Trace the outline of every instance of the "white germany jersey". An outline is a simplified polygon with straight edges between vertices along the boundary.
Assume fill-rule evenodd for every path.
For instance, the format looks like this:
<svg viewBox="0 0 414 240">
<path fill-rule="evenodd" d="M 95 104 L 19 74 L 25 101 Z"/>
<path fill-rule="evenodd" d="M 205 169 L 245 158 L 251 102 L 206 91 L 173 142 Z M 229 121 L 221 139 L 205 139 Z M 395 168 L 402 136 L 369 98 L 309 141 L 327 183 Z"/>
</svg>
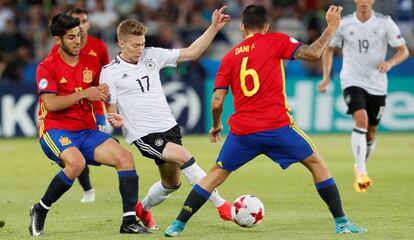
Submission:
<svg viewBox="0 0 414 240">
<path fill-rule="evenodd" d="M 360 21 L 354 13 L 343 18 L 338 29 L 336 34 L 330 43 L 330 47 L 343 48 L 343 64 L 340 76 L 342 89 L 352 86 L 360 87 L 364 89 L 369 93 L 373 95 L 386 95 L 387 91 L 387 77 L 385 73 L 380 73 L 377 68 L 377 65 L 385 60 L 388 44 L 392 47 L 397 47 L 406 43 L 402 36 L 398 27 L 390 17 L 374 12 L 372 16 L 364 23 Z"/>
<path fill-rule="evenodd" d="M 125 139 L 129 144 L 138 139 L 151 133 L 167 131 L 177 124 L 177 123 L 170 109 L 162 88 L 159 71 L 165 67 L 175 67 L 179 54 L 179 49 L 145 48 L 143 53 L 138 63 L 134 65 L 123 60 L 119 55 L 107 65 L 103 67 L 100 77 L 100 84 L 105 83 L 109 85 L 110 93 L 109 104 L 116 104 L 120 115 L 124 118 L 124 123 L 122 127 L 122 131 Z"/>
</svg>

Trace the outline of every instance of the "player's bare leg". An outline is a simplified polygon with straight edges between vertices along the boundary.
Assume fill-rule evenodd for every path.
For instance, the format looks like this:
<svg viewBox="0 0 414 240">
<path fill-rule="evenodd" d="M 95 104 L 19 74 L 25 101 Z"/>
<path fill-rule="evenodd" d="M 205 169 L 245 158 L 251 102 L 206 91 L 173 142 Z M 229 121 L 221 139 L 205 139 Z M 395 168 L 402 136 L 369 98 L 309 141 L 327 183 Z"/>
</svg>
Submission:
<svg viewBox="0 0 414 240">
<path fill-rule="evenodd" d="M 352 150 L 355 162 L 354 168 L 357 169 L 353 171 L 356 172 L 354 186 L 356 192 L 365 192 L 367 187 L 372 186 L 372 181 L 368 176 L 366 165 L 367 147 L 368 118 L 368 115 L 365 109 L 359 109 L 353 113 L 354 124 L 355 124 L 352 134 L 351 140 Z"/>
<path fill-rule="evenodd" d="M 311 173 L 317 190 L 320 196 L 328 206 L 331 213 L 335 221 L 336 233 L 340 234 L 345 233 L 362 233 L 366 232 L 366 229 L 357 226 L 350 222 L 343 212 L 342 205 L 339 192 L 336 184 L 334 180 L 331 176 L 323 161 L 321 157 L 318 153 L 314 153 L 301 163 L 308 168 Z"/>
</svg>

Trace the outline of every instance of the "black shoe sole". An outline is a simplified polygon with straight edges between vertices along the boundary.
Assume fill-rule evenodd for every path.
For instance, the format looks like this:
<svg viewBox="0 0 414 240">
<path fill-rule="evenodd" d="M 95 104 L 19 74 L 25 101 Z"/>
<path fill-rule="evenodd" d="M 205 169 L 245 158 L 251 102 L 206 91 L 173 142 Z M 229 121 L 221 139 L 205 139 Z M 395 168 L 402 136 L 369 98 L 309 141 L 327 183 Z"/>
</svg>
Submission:
<svg viewBox="0 0 414 240">
<path fill-rule="evenodd" d="M 149 234 L 153 233 L 148 230 L 144 228 L 139 228 L 137 232 L 136 230 L 136 232 L 129 229 L 126 229 L 122 227 L 120 229 L 120 233 L 123 234 Z"/>
</svg>

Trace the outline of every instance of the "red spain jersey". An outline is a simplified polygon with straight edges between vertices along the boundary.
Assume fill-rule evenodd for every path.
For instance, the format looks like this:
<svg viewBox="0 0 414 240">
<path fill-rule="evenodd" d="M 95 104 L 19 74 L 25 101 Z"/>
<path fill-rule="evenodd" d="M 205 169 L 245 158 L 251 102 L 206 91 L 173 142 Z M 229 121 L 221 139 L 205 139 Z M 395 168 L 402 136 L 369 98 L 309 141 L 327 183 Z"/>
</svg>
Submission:
<svg viewBox="0 0 414 240">
<path fill-rule="evenodd" d="M 73 67 L 64 62 L 58 52 L 52 53 L 38 65 L 36 75 L 36 83 L 39 96 L 48 93 L 53 93 L 59 96 L 68 95 L 88 88 L 99 84 L 99 76 L 101 67 L 96 57 L 81 52 L 79 56 L 79 62 Z M 39 110 L 38 115 L 39 119 L 38 128 L 40 137 L 50 129 L 76 130 L 89 129 L 96 129 L 96 125 L 92 108 L 92 103 L 85 99 L 63 110 L 52 112 L 47 111 L 39 97 Z"/>
<path fill-rule="evenodd" d="M 223 58 L 216 77 L 215 85 L 215 89 L 227 89 L 230 85 L 234 100 L 234 114 L 230 116 L 228 123 L 233 134 L 242 135 L 283 127 L 291 124 L 293 120 L 289 114 L 289 109 L 285 89 L 285 77 L 283 60 L 292 59 L 294 53 L 301 43 L 285 34 L 281 33 L 272 33 L 262 34 L 258 33 L 248 37 L 228 52 Z"/>
<path fill-rule="evenodd" d="M 110 61 L 109 55 L 107 49 L 106 44 L 101 40 L 92 36 L 88 35 L 87 37 L 87 41 L 84 47 L 81 48 L 81 52 L 83 52 L 87 54 L 95 57 L 99 59 L 101 66 L 107 65 Z M 93 102 L 94 109 L 94 113 L 97 115 L 103 115 L 104 113 L 104 109 L 103 104 L 105 103 L 97 101 L 99 102 Z M 58 48 L 57 44 L 52 48 L 51 53 L 57 52 Z"/>
</svg>

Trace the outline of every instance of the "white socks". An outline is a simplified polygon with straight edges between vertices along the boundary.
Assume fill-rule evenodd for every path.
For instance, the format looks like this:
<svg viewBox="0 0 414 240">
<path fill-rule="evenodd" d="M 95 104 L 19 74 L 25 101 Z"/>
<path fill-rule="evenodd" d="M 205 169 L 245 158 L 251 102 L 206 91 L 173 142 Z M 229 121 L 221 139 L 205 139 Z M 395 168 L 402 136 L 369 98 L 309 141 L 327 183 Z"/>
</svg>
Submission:
<svg viewBox="0 0 414 240">
<path fill-rule="evenodd" d="M 352 132 L 351 139 L 352 150 L 356 166 L 357 166 L 357 173 L 359 177 L 362 174 L 367 174 L 366 163 L 365 161 L 367 156 L 367 142 L 366 138 L 367 130 L 362 128 L 359 128 L 355 127 Z"/>
<path fill-rule="evenodd" d="M 168 198 L 170 194 L 171 193 L 177 190 L 179 188 L 171 189 L 166 188 L 162 185 L 161 180 L 152 185 L 147 194 L 142 201 L 142 205 L 145 210 L 148 211 L 153 207 L 159 204 Z"/>
<path fill-rule="evenodd" d="M 206 174 L 197 164 L 195 161 L 193 164 L 182 169 L 182 172 L 187 179 L 190 184 L 193 185 L 197 184 L 201 178 L 202 178 L 207 175 Z M 209 199 L 213 204 L 216 208 L 220 206 L 225 203 L 225 200 L 219 195 L 217 190 L 214 190 L 211 195 Z"/>
</svg>

